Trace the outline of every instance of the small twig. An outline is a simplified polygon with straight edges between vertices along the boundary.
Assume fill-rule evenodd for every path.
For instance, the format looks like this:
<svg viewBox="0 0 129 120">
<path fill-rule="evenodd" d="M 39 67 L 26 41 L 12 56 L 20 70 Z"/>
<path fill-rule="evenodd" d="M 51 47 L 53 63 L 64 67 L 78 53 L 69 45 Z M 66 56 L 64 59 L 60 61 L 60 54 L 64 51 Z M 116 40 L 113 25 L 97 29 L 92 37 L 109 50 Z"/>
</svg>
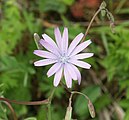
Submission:
<svg viewBox="0 0 129 120">
<path fill-rule="evenodd" d="M 11 112 L 14 120 L 18 120 L 15 112 L 13 108 L 9 102 L 5 101 L 2 102 L 5 103 L 7 105 Z"/>
<path fill-rule="evenodd" d="M 80 92 L 76 91 L 72 91 L 71 94 L 79 94 L 84 96 L 87 100 L 90 100 L 88 96 Z M 73 95 L 71 95 L 71 96 L 72 96 Z"/>
<path fill-rule="evenodd" d="M 62 85 L 67 91 L 67 92 L 71 93 L 71 92 L 61 80 L 60 85 Z"/>
<path fill-rule="evenodd" d="M 82 41 L 82 43 L 85 39 L 87 35 L 92 24 L 95 18 L 102 9 L 100 8 L 99 8 L 94 15 L 91 20 L 87 28 L 83 38 Z"/>
<path fill-rule="evenodd" d="M 0 101 L 2 101 L 7 105 L 11 112 L 14 119 L 14 120 L 18 120 L 15 112 L 10 103 L 12 103 L 24 105 L 36 105 L 49 104 L 49 99 L 44 100 L 40 101 L 29 102 L 23 101 L 9 100 L 10 99 L 0 97 Z"/>
<path fill-rule="evenodd" d="M 18 104 L 25 105 L 37 105 L 48 104 L 49 103 L 49 99 L 46 99 L 41 101 L 37 101 L 29 102 L 23 101 L 9 100 L 10 99 L 0 97 L 0 101 L 5 101 L 5 102 Z"/>
</svg>

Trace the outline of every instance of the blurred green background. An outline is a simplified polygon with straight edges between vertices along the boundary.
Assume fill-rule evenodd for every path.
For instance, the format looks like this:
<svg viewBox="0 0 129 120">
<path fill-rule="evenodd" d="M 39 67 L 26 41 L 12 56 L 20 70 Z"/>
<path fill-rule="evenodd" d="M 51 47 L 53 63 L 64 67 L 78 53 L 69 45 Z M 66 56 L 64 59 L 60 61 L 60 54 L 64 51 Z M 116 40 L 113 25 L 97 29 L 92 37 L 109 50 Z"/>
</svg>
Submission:
<svg viewBox="0 0 129 120">
<path fill-rule="evenodd" d="M 41 36 L 42 33 L 47 33 L 49 36 L 54 37 L 53 30 L 55 26 L 59 26 L 62 31 L 64 26 L 69 27 L 69 40 L 71 41 L 78 33 L 82 32 L 84 33 L 92 17 L 102 1 L 100 0 L 1 0 L 0 3 L 0 95 L 12 100 L 25 101 L 36 101 L 45 99 L 49 96 L 53 88 L 53 77 L 47 78 L 46 72 L 51 66 L 43 67 L 33 67 L 33 61 L 41 59 L 34 55 L 33 52 L 36 48 L 32 34 L 37 33 Z M 129 0 L 106 0 L 107 7 L 113 15 L 115 19 L 115 33 L 113 34 L 109 26 L 109 21 L 106 17 L 102 17 L 100 13 L 95 20 L 86 39 L 91 39 L 93 43 L 88 47 L 87 51 L 92 52 L 95 54 L 92 58 L 86 59 L 93 67 L 89 70 L 80 69 L 82 74 L 82 82 L 80 86 L 75 82 L 73 82 L 72 90 L 80 91 L 88 95 L 95 107 L 96 111 L 96 116 L 94 120 L 129 120 Z M 67 105 L 68 107 L 68 101 L 70 94 L 61 85 L 57 87 L 53 97 L 51 109 L 52 113 L 52 120 L 63 120 L 65 116 Z M 47 120 L 47 105 L 37 106 L 28 106 L 12 104 L 13 107 L 17 115 L 19 120 L 22 120 L 29 117 L 34 117 L 38 120 Z M 74 96 L 73 101 L 73 111 L 72 118 L 79 120 L 91 120 L 87 107 L 87 103 L 83 97 L 79 96 Z M 12 116 L 8 108 L 0 102 L 0 120 L 12 120 Z"/>
</svg>

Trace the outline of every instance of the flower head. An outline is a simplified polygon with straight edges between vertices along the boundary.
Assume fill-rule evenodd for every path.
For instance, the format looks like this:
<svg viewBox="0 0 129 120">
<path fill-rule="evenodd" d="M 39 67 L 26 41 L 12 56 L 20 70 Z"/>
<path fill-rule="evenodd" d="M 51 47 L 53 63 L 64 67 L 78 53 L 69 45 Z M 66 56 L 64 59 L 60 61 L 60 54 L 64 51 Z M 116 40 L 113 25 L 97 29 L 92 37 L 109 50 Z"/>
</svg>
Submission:
<svg viewBox="0 0 129 120">
<path fill-rule="evenodd" d="M 54 78 L 54 86 L 58 86 L 59 83 L 61 79 L 62 75 L 64 75 L 67 87 L 70 88 L 72 87 L 72 79 L 74 80 L 78 80 L 79 85 L 81 82 L 81 74 L 77 67 L 75 66 L 81 67 L 86 69 L 90 69 L 91 65 L 80 60 L 93 56 L 93 53 L 79 53 L 83 50 L 90 44 L 91 44 L 91 40 L 88 40 L 84 42 L 80 43 L 84 35 L 83 33 L 78 34 L 71 43 L 68 48 L 68 30 L 69 29 L 65 28 L 64 29 L 62 37 L 59 28 L 55 28 L 54 32 L 56 43 L 47 35 L 45 34 L 42 35 L 43 39 L 40 40 L 40 44 L 48 51 L 42 50 L 35 50 L 34 53 L 36 55 L 45 58 L 45 59 L 34 62 L 34 65 L 37 66 L 45 66 L 50 64 L 54 64 L 48 71 L 47 73 L 48 77 L 55 75 Z"/>
</svg>

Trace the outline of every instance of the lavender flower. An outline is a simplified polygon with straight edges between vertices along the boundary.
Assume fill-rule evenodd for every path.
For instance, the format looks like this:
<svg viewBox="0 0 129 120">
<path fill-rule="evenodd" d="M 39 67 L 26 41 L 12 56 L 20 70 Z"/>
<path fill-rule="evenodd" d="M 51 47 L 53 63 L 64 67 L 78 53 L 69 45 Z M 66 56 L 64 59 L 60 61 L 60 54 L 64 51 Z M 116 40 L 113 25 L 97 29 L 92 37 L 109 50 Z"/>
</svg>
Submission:
<svg viewBox="0 0 129 120">
<path fill-rule="evenodd" d="M 50 64 L 54 64 L 48 71 L 47 73 L 48 77 L 49 77 L 55 74 L 54 79 L 54 86 L 57 87 L 61 79 L 62 75 L 64 75 L 67 87 L 70 88 L 72 87 L 72 79 L 74 80 L 78 80 L 79 85 L 81 82 L 81 76 L 80 72 L 76 66 L 81 67 L 86 69 L 90 69 L 91 65 L 85 62 L 81 61 L 81 59 L 89 58 L 89 57 L 93 56 L 93 53 L 79 53 L 83 50 L 90 44 L 91 44 L 91 40 L 88 40 L 79 44 L 84 35 L 83 33 L 78 34 L 71 43 L 68 48 L 68 30 L 69 29 L 65 28 L 64 29 L 62 37 L 59 28 L 55 28 L 54 32 L 56 43 L 47 35 L 45 34 L 42 35 L 43 39 L 40 40 L 40 44 L 48 51 L 42 50 L 35 50 L 34 53 L 36 55 L 45 58 L 45 59 L 34 62 L 34 65 L 37 66 L 45 66 Z"/>
</svg>

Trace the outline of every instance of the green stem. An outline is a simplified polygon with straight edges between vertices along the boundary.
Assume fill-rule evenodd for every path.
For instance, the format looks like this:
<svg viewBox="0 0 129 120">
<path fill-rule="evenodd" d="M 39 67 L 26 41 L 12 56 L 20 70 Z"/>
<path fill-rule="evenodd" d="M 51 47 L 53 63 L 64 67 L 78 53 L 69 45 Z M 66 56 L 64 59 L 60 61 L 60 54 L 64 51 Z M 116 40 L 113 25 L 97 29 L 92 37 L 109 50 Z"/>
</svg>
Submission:
<svg viewBox="0 0 129 120">
<path fill-rule="evenodd" d="M 55 88 L 54 88 L 51 93 L 50 97 L 47 99 L 49 99 L 48 108 L 48 120 L 52 120 L 51 109 L 51 103 L 55 90 Z"/>
<path fill-rule="evenodd" d="M 51 120 L 51 103 L 49 103 L 48 106 L 48 120 Z"/>
</svg>

